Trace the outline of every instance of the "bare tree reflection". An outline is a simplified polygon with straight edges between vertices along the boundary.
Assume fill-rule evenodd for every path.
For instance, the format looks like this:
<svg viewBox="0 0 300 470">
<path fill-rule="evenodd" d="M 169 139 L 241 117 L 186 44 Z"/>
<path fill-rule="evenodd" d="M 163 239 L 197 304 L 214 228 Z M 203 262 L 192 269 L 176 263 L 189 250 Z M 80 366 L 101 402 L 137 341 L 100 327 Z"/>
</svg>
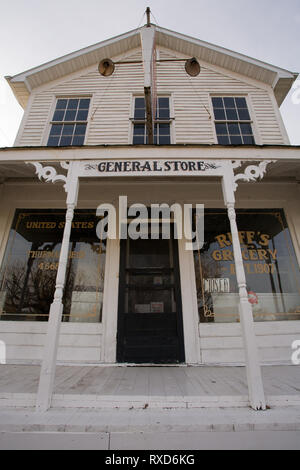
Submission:
<svg viewBox="0 0 300 470">
<path fill-rule="evenodd" d="M 9 267 L 6 273 L 6 279 L 2 290 L 6 291 L 6 298 L 2 316 L 2 320 L 32 320 L 47 321 L 50 308 L 54 295 L 57 271 L 54 269 L 44 270 L 40 269 L 37 263 L 32 267 L 29 276 L 27 273 L 27 264 L 18 261 Z M 66 287 L 66 292 L 73 292 L 68 288 L 73 285 L 75 276 L 73 270 L 70 270 L 68 284 Z"/>
</svg>

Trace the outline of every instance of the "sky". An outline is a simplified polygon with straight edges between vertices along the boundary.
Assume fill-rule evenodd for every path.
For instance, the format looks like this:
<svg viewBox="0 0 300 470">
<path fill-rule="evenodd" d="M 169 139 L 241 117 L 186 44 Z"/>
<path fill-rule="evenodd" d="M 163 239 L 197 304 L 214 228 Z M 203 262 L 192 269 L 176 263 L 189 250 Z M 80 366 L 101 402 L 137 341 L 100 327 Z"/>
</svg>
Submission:
<svg viewBox="0 0 300 470">
<path fill-rule="evenodd" d="M 5 76 L 14 75 L 69 53 L 134 29 L 144 24 L 146 6 L 150 7 L 153 15 L 152 22 L 161 26 L 247 55 L 293 72 L 300 72 L 300 0 L 211 0 L 46 0 L 1 0 L 0 8 L 0 147 L 12 146 L 24 111 L 18 104 L 4 78 Z M 299 78 L 280 109 L 292 144 L 300 146 L 300 78 Z"/>
</svg>

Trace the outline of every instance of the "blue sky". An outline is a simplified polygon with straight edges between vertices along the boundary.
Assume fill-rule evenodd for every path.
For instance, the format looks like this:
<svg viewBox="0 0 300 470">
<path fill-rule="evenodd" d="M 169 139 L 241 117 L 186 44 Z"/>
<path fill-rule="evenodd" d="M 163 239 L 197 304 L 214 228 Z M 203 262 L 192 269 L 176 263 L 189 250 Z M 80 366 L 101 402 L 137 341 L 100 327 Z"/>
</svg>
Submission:
<svg viewBox="0 0 300 470">
<path fill-rule="evenodd" d="M 152 21 L 160 26 L 213 43 L 295 72 L 300 72 L 300 0 L 294 0 L 228 0 L 125 0 L 39 0 L 7 0 L 1 4 L 0 51 L 0 146 L 12 145 L 23 113 L 2 76 L 13 75 L 63 55 L 133 29 L 144 23 L 143 15 L 146 7 L 150 6 L 154 16 Z M 292 144 L 300 146 L 300 78 L 298 88 L 291 91 L 281 108 L 282 113 Z"/>
</svg>

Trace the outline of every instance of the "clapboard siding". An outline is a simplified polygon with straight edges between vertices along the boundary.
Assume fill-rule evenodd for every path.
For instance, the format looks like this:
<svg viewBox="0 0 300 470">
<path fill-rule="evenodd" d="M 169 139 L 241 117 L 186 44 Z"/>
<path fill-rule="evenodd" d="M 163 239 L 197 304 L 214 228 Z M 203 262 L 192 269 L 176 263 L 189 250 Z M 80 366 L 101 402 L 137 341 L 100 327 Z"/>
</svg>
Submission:
<svg viewBox="0 0 300 470">
<path fill-rule="evenodd" d="M 205 364 L 222 363 L 227 364 L 238 364 L 245 363 L 245 358 L 240 324 L 200 324 L 199 331 L 200 329 L 201 348 L 202 362 Z M 293 341 L 300 338 L 300 322 L 293 321 L 287 322 L 273 322 L 255 323 L 255 330 L 261 363 L 291 363 L 292 350 L 291 347 Z"/>
<path fill-rule="evenodd" d="M 110 77 L 99 76 L 96 63 L 89 71 L 72 78 L 67 78 L 59 83 L 51 84 L 47 88 L 35 93 L 23 130 L 16 144 L 38 146 L 46 143 L 49 130 L 48 123 L 51 118 L 52 106 L 56 96 L 81 95 L 89 95 L 93 97 L 86 143 L 90 145 L 113 144 L 129 144 L 130 115 L 132 95 L 143 95 L 143 68 L 141 64 L 134 64 L 117 66 L 114 74 Z M 175 120 L 174 127 L 175 143 L 182 144 L 194 143 L 203 144 L 209 144 L 214 143 L 214 124 L 211 115 L 210 94 L 229 95 L 246 94 L 249 98 L 258 131 L 258 143 L 265 144 L 284 144 L 285 142 L 273 103 L 267 90 L 250 84 L 233 76 L 228 72 L 220 73 L 203 64 L 201 73 L 198 77 L 192 78 L 187 75 L 184 68 L 184 62 L 170 62 L 157 64 L 157 93 L 162 94 L 172 95 Z M 141 59 L 141 51 L 136 51 L 126 56 L 126 60 L 134 60 Z M 159 52 L 161 58 L 175 58 L 174 54 L 163 50 Z"/>
<path fill-rule="evenodd" d="M 8 322 L 4 321 L 0 323 L 0 339 L 6 343 L 7 351 L 7 363 L 27 361 L 37 362 L 42 360 L 47 327 L 47 323 L 31 322 Z M 62 361 L 81 362 L 100 362 L 102 330 L 102 324 L 85 324 L 81 323 L 75 324 L 62 324 L 59 343 L 58 360 Z"/>
<path fill-rule="evenodd" d="M 201 363 L 206 364 L 245 364 L 245 358 L 240 324 L 200 324 Z M 38 362 L 42 360 L 47 323 L 31 322 L 10 322 L 2 321 L 0 325 L 0 339 L 6 343 L 7 349 L 7 359 L 8 363 L 21 362 Z M 59 345 L 58 360 L 83 363 L 88 362 L 100 362 L 101 356 L 102 324 L 69 324 L 62 324 Z M 256 323 L 255 328 L 261 364 L 274 363 L 291 363 L 292 350 L 291 346 L 293 341 L 300 338 L 300 322 L 274 322 Z"/>
</svg>

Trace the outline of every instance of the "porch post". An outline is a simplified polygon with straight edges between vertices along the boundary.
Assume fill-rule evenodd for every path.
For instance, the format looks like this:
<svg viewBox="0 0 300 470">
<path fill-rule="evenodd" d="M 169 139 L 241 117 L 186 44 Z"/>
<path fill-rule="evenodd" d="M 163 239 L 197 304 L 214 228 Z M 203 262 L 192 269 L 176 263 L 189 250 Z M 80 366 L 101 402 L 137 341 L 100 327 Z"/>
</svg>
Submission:
<svg viewBox="0 0 300 470">
<path fill-rule="evenodd" d="M 230 178 L 225 177 L 223 181 L 223 188 L 224 196 L 230 222 L 236 273 L 240 299 L 239 304 L 239 311 L 245 352 L 247 379 L 250 404 L 253 409 L 258 410 L 266 410 L 266 404 L 262 378 L 261 367 L 259 362 L 258 351 L 255 333 L 252 307 L 249 302 L 246 282 L 246 278 L 236 218 L 235 203 L 235 199 Z"/>
<path fill-rule="evenodd" d="M 45 411 L 49 409 L 51 405 L 54 383 L 57 357 L 60 329 L 63 310 L 63 306 L 62 302 L 65 285 L 68 260 L 69 246 L 74 211 L 77 204 L 79 184 L 77 175 L 72 181 L 72 164 L 71 162 L 68 174 L 68 182 L 70 187 L 67 198 L 67 207 L 64 231 L 63 236 L 56 281 L 56 285 L 54 299 L 50 309 L 48 325 L 44 350 L 44 356 L 41 368 L 39 385 L 38 389 L 36 407 L 37 411 Z"/>
</svg>

